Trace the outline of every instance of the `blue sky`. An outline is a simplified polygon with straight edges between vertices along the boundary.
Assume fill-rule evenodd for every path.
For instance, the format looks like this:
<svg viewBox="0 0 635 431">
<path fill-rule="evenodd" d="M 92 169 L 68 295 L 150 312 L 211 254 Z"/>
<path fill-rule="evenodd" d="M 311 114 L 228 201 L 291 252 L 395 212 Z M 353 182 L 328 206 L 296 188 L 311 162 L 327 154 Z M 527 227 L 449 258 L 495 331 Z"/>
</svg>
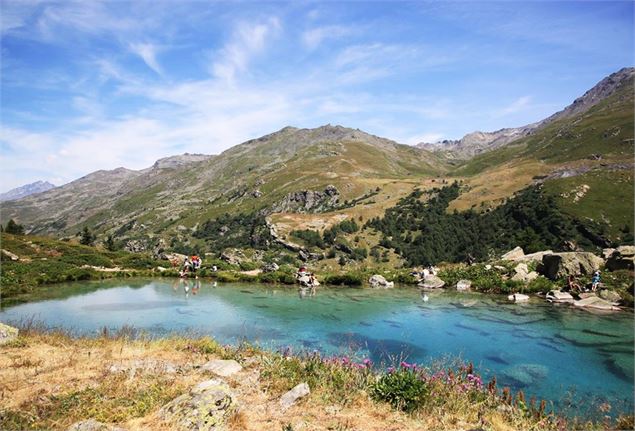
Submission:
<svg viewBox="0 0 635 431">
<path fill-rule="evenodd" d="M 120 1 L 46 2 L 33 0 L 1 1 L 1 76 L 0 187 L 2 191 L 40 179 L 62 184 L 99 169 L 147 167 L 160 157 L 187 152 L 215 154 L 244 141 L 288 126 L 314 127 L 328 123 L 354 127 L 407 144 L 458 137 L 475 130 L 488 131 L 535 122 L 566 106 L 605 76 L 634 62 L 633 2 L 254 2 Z"/>
</svg>

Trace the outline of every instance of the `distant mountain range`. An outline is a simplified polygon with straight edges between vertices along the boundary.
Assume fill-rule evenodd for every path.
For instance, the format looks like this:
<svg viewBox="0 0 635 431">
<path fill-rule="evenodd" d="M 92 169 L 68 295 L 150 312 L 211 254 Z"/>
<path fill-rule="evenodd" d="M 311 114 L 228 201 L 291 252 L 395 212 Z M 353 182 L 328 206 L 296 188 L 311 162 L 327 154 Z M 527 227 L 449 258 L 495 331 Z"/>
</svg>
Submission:
<svg viewBox="0 0 635 431">
<path fill-rule="evenodd" d="M 555 121 L 573 117 L 586 111 L 615 93 L 625 89 L 632 91 L 632 84 L 635 68 L 624 68 L 612 74 L 602 80 L 595 86 L 564 109 L 543 120 L 523 126 L 514 128 L 505 128 L 492 132 L 485 132 L 477 131 L 467 134 L 459 140 L 445 140 L 434 143 L 420 143 L 415 146 L 419 148 L 441 153 L 452 159 L 468 159 L 474 156 L 506 145 L 521 138 L 529 136 L 544 128 Z"/>
<path fill-rule="evenodd" d="M 533 183 L 542 182 L 577 216 L 600 220 L 612 229 L 627 224 L 632 227 L 633 103 L 634 68 L 627 68 L 608 76 L 565 109 L 540 122 L 518 128 L 509 128 L 489 133 L 473 132 L 460 140 L 431 145 L 408 146 L 355 129 L 330 125 L 309 129 L 286 127 L 276 132 L 235 146 L 218 155 L 187 154 L 160 159 L 149 168 L 137 171 L 123 168 L 95 172 L 53 190 L 2 203 L 2 219 L 14 218 L 31 233 L 64 236 L 74 235 L 86 225 L 102 238 L 106 235 L 149 242 L 162 238 L 187 242 L 194 241 L 192 234 L 203 222 L 228 214 L 262 214 L 282 233 L 311 226 L 318 229 L 346 217 L 366 218 L 380 215 L 414 189 L 459 180 L 464 184 L 462 195 L 451 204 L 451 209 L 488 208 Z M 574 190 L 583 184 L 589 186 L 584 199 L 573 201 Z"/>
<path fill-rule="evenodd" d="M 0 202 L 19 199 L 35 194 L 45 192 L 57 186 L 52 184 L 47 181 L 36 181 L 36 182 L 21 186 L 10 190 L 4 193 L 0 194 Z"/>
</svg>

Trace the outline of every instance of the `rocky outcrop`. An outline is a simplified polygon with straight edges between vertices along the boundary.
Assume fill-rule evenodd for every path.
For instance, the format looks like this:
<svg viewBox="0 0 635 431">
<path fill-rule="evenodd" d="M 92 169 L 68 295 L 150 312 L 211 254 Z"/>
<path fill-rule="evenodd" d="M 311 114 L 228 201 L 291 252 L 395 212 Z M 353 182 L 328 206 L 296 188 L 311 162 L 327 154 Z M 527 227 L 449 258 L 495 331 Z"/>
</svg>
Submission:
<svg viewBox="0 0 635 431">
<path fill-rule="evenodd" d="M 310 394 L 310 389 L 307 383 L 300 383 L 292 389 L 286 393 L 280 398 L 279 403 L 283 410 L 285 410 L 295 404 L 297 400 Z"/>
<path fill-rule="evenodd" d="M 306 262 L 312 260 L 323 260 L 325 257 L 323 253 L 316 253 L 307 251 L 307 250 L 302 249 L 298 251 L 298 256 L 302 261 Z"/>
<path fill-rule="evenodd" d="M 515 281 L 520 281 L 526 283 L 530 282 L 539 276 L 537 272 L 533 271 L 529 272 L 527 265 L 524 263 L 519 263 L 514 269 L 515 274 L 510 278 Z"/>
<path fill-rule="evenodd" d="M 564 252 L 545 255 L 542 260 L 543 267 L 542 268 L 543 274 L 548 278 L 554 280 L 571 275 L 578 276 L 591 274 L 602 266 L 604 262 L 601 258 L 589 252 Z"/>
<path fill-rule="evenodd" d="M 266 273 L 269 272 L 274 272 L 279 270 L 279 266 L 277 263 L 273 262 L 271 263 L 266 264 L 262 267 L 262 271 Z"/>
<path fill-rule="evenodd" d="M 134 253 L 138 253 L 146 251 L 146 245 L 143 241 L 134 239 L 132 240 L 128 240 L 123 247 L 125 251 L 128 251 Z"/>
<path fill-rule="evenodd" d="M 14 340 L 18 337 L 19 331 L 18 329 L 2 323 L 0 321 L 0 345 L 8 343 Z"/>
<path fill-rule="evenodd" d="M 385 279 L 386 278 L 380 275 L 376 274 L 369 278 L 369 284 L 374 288 L 393 288 L 394 286 L 394 282 L 390 282 Z"/>
<path fill-rule="evenodd" d="M 621 301 L 622 299 L 620 295 L 616 292 L 613 290 L 605 289 L 601 289 L 597 292 L 597 296 L 609 302 L 613 303 L 617 303 Z"/>
<path fill-rule="evenodd" d="M 240 265 L 246 258 L 246 257 L 242 250 L 231 248 L 233 249 L 225 249 L 221 254 L 220 259 L 232 265 Z"/>
<path fill-rule="evenodd" d="M 108 370 L 111 373 L 127 373 L 129 378 L 133 378 L 137 374 L 174 374 L 181 370 L 181 368 L 167 361 L 156 359 L 142 359 L 137 360 L 133 360 L 112 364 Z"/>
<path fill-rule="evenodd" d="M 189 392 L 176 398 L 160 409 L 159 417 L 172 425 L 176 429 L 187 431 L 207 431 L 223 429 L 228 418 L 237 408 L 236 398 L 226 383 L 219 379 L 212 379 L 200 383 Z"/>
<path fill-rule="evenodd" d="M 336 187 L 332 185 L 328 185 L 322 192 L 318 191 L 306 190 L 291 193 L 286 196 L 280 201 L 271 207 L 271 212 L 295 212 L 299 213 L 320 212 L 334 207 L 339 201 L 339 192 Z"/>
<path fill-rule="evenodd" d="M 615 249 L 607 260 L 606 265 L 607 269 L 612 271 L 617 270 L 633 270 L 635 261 L 635 246 L 620 246 Z"/>
<path fill-rule="evenodd" d="M 542 262 L 542 258 L 546 255 L 549 254 L 553 254 L 553 250 L 544 250 L 546 251 L 542 251 L 529 254 L 525 254 L 525 255 L 514 260 L 518 262 L 526 262 L 524 263 L 533 262 Z"/>
</svg>

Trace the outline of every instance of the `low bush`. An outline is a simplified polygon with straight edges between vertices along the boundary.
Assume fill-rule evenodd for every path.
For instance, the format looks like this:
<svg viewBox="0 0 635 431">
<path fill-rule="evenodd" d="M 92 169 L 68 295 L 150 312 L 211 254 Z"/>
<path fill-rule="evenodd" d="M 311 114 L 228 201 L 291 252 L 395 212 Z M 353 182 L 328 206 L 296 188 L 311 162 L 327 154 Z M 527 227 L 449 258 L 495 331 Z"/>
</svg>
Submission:
<svg viewBox="0 0 635 431">
<path fill-rule="evenodd" d="M 381 376 L 376 383 L 371 386 L 371 395 L 375 400 L 389 403 L 395 408 L 407 412 L 411 412 L 424 404 L 428 391 L 426 385 L 421 376 L 415 368 L 401 367 Z"/>
<path fill-rule="evenodd" d="M 361 274 L 349 273 L 343 274 L 332 274 L 325 276 L 324 281 L 325 284 L 337 285 L 356 286 L 360 286 L 363 284 L 364 278 Z"/>
</svg>

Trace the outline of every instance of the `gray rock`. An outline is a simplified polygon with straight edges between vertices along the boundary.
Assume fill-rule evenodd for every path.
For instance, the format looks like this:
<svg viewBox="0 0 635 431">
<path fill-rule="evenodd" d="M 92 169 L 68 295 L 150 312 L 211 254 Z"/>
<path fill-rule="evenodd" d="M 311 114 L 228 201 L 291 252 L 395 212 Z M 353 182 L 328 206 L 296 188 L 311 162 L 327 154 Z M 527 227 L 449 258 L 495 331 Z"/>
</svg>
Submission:
<svg viewBox="0 0 635 431">
<path fill-rule="evenodd" d="M 588 275 L 599 269 L 604 262 L 603 259 L 589 252 L 565 252 L 561 253 L 556 253 L 543 256 L 543 271 L 545 276 L 553 280 L 571 275 L 577 276 L 584 275 Z"/>
<path fill-rule="evenodd" d="M 262 272 L 274 272 L 279 270 L 279 266 L 277 263 L 273 262 L 263 266 L 262 270 L 264 271 Z"/>
<path fill-rule="evenodd" d="M 418 286 L 427 289 L 434 289 L 441 288 L 445 285 L 445 281 L 444 281 L 437 276 L 433 275 L 429 275 L 425 277 L 423 281 L 418 284 Z"/>
<path fill-rule="evenodd" d="M 18 329 L 2 323 L 0 321 L 0 345 L 8 343 L 14 340 L 18 337 L 19 331 Z"/>
<path fill-rule="evenodd" d="M 522 248 L 518 246 L 512 250 L 502 255 L 501 258 L 503 260 L 515 260 L 524 256 L 525 254 Z"/>
<path fill-rule="evenodd" d="M 635 246 L 620 246 L 615 249 L 608 259 L 606 263 L 606 268 L 612 271 L 617 270 L 631 270 L 635 269 Z"/>
<path fill-rule="evenodd" d="M 75 423 L 68 428 L 67 431 L 125 431 L 125 429 L 118 427 L 102 423 L 92 419 L 80 421 Z"/>
<path fill-rule="evenodd" d="M 200 368 L 205 371 L 209 371 L 213 373 L 223 377 L 227 377 L 237 373 L 241 371 L 242 367 L 237 361 L 233 360 L 210 360 Z"/>
<path fill-rule="evenodd" d="M 181 368 L 168 361 L 153 359 L 140 359 L 138 360 L 129 360 L 113 364 L 107 369 L 111 373 L 128 373 L 130 378 L 134 377 L 137 373 L 166 374 L 175 374 Z"/>
<path fill-rule="evenodd" d="M 160 409 L 159 417 L 171 423 L 175 429 L 190 431 L 206 431 L 223 429 L 228 417 L 237 409 L 237 403 L 234 395 L 223 381 L 218 379 L 212 379 L 200 383 L 189 392 L 174 399 Z"/>
<path fill-rule="evenodd" d="M 560 303 L 573 303 L 574 299 L 571 294 L 567 292 L 563 292 L 559 290 L 551 290 L 546 295 L 546 299 L 551 302 Z"/>
<path fill-rule="evenodd" d="M 614 304 L 594 295 L 574 302 L 574 305 L 578 307 L 587 308 L 606 311 L 617 311 L 621 309 Z"/>
<path fill-rule="evenodd" d="M 236 249 L 227 249 L 222 252 L 220 259 L 232 265 L 240 265 L 246 258 L 246 257 L 242 250 Z"/>
<path fill-rule="evenodd" d="M 612 303 L 616 303 L 622 300 L 621 296 L 616 292 L 612 290 L 606 289 L 601 289 L 597 294 L 600 298 L 610 302 Z"/>
<path fill-rule="evenodd" d="M 531 262 L 533 261 L 538 262 L 542 262 L 542 260 L 543 256 L 549 254 L 553 254 L 553 250 L 544 250 L 546 251 L 534 252 L 536 253 L 527 254 L 523 256 L 513 260 L 520 262 Z"/>
<path fill-rule="evenodd" d="M 336 205 L 339 200 L 339 192 L 335 186 L 329 184 L 323 192 L 318 191 L 306 190 L 294 192 L 289 194 L 271 207 L 270 212 L 293 212 L 302 213 L 317 212 L 329 209 Z"/>
<path fill-rule="evenodd" d="M 524 294 L 516 293 L 508 296 L 508 300 L 515 302 L 525 302 L 529 301 L 529 296 Z"/>
<path fill-rule="evenodd" d="M 376 274 L 369 279 L 370 286 L 374 288 L 393 288 L 394 286 L 394 282 L 388 282 L 383 276 Z"/>
<path fill-rule="evenodd" d="M 615 248 L 604 248 L 602 252 L 602 256 L 605 260 L 610 258 L 613 253 L 615 250 Z"/>
<path fill-rule="evenodd" d="M 292 406 L 299 399 L 310 394 L 310 389 L 307 383 L 301 383 L 296 386 L 281 397 L 279 403 L 283 410 L 285 410 Z"/>
<path fill-rule="evenodd" d="M 7 257 L 11 260 L 14 261 L 18 261 L 19 259 L 19 258 L 16 254 L 12 253 L 7 250 L 3 249 L 0 250 L 0 251 L 3 256 Z"/>
<path fill-rule="evenodd" d="M 456 287 L 457 291 L 470 291 L 471 289 L 472 282 L 469 280 L 460 280 L 456 283 Z"/>
</svg>

